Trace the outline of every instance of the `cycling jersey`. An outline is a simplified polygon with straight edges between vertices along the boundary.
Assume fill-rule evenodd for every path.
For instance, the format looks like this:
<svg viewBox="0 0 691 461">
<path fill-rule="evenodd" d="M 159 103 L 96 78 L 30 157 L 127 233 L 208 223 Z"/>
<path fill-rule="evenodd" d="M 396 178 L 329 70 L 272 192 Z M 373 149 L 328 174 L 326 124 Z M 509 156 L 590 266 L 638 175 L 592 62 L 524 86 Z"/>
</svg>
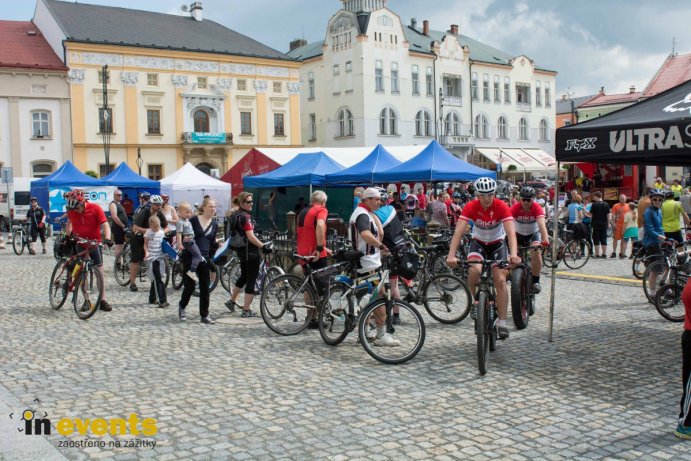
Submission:
<svg viewBox="0 0 691 461">
<path fill-rule="evenodd" d="M 463 209 L 460 218 L 466 221 L 473 221 L 474 225 L 471 236 L 473 238 L 484 244 L 489 244 L 505 239 L 505 234 L 503 224 L 506 221 L 512 221 L 514 220 L 509 207 L 506 203 L 495 197 L 489 208 L 485 209 L 480 203 L 479 198 L 468 203 Z"/>
<path fill-rule="evenodd" d="M 80 213 L 75 210 L 68 211 L 68 218 L 72 225 L 72 234 L 79 237 L 92 240 L 101 241 L 101 225 L 107 222 L 105 214 L 100 206 L 90 202 L 85 203 L 84 211 Z"/>
<path fill-rule="evenodd" d="M 515 203 L 511 208 L 511 213 L 514 219 L 516 233 L 524 236 L 533 234 L 540 231 L 537 222 L 537 218 L 545 218 L 544 209 L 535 201 L 533 201 L 529 210 L 525 211 L 520 202 Z"/>
</svg>

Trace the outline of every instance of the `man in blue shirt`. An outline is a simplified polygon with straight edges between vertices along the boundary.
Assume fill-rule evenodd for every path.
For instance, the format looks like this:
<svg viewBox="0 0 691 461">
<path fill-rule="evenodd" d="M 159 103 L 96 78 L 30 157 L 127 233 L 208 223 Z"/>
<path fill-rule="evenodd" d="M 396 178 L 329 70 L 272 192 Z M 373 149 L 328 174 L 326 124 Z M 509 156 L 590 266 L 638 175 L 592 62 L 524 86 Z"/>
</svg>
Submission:
<svg viewBox="0 0 691 461">
<path fill-rule="evenodd" d="M 660 189 L 652 189 L 649 194 L 651 201 L 651 205 L 644 211 L 644 227 L 643 244 L 646 256 L 650 256 L 649 261 L 651 262 L 657 260 L 662 254 L 660 243 L 666 239 L 662 225 L 662 216 L 661 207 L 664 197 L 664 192 Z M 656 284 L 658 273 L 654 271 L 650 271 L 648 282 L 651 291 L 650 293 L 652 297 L 656 288 Z"/>
</svg>

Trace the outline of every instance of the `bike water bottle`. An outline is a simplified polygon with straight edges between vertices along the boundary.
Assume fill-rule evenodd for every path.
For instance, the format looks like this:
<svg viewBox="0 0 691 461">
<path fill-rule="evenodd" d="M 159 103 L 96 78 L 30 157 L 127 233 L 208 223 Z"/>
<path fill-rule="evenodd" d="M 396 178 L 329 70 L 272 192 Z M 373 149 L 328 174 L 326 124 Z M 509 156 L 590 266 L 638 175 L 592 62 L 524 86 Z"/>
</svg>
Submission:
<svg viewBox="0 0 691 461">
<path fill-rule="evenodd" d="M 373 291 L 373 285 L 370 281 L 366 281 L 363 287 L 363 289 L 366 285 L 366 292 L 360 299 L 358 303 L 360 310 L 364 309 L 369 303 L 371 299 L 372 299 L 370 295 Z"/>
<path fill-rule="evenodd" d="M 72 275 L 71 273 L 72 278 L 76 277 L 81 267 L 81 265 L 78 261 L 75 265 L 73 270 L 72 271 Z"/>
</svg>

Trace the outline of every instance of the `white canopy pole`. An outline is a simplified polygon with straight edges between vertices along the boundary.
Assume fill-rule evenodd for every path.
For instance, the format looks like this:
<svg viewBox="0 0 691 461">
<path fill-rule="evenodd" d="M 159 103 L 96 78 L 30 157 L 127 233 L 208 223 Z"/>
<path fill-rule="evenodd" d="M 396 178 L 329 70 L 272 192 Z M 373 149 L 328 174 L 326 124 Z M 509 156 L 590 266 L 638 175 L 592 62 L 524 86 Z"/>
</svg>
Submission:
<svg viewBox="0 0 691 461">
<path fill-rule="evenodd" d="M 554 203 L 553 212 L 553 220 L 554 220 L 552 240 L 552 256 L 555 260 L 558 250 L 558 215 L 559 191 L 560 169 L 560 162 L 557 160 L 557 173 L 555 185 Z M 553 343 L 554 306 L 556 283 L 556 264 L 552 264 L 551 273 L 551 286 L 550 297 L 549 318 L 548 341 Z"/>
</svg>

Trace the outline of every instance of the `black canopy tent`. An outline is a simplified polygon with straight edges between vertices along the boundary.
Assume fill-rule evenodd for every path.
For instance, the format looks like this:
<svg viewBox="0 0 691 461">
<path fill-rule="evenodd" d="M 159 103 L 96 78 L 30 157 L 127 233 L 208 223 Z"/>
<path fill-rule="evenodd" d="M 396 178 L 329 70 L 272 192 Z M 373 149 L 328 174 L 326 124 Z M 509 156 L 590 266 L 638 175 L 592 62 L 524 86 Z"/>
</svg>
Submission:
<svg viewBox="0 0 691 461">
<path fill-rule="evenodd" d="M 615 164 L 668 165 L 681 166 L 691 166 L 691 79 L 666 91 L 633 105 L 589 121 L 556 129 L 555 153 L 558 174 L 561 162 L 599 162 Z M 550 308 L 549 341 L 552 341 L 554 313 L 554 301 L 556 281 L 555 274 L 557 268 L 552 268 Z M 553 255 L 557 250 L 557 226 L 554 226 L 553 245 Z M 554 210 L 558 209 L 558 189 L 555 194 Z"/>
</svg>

